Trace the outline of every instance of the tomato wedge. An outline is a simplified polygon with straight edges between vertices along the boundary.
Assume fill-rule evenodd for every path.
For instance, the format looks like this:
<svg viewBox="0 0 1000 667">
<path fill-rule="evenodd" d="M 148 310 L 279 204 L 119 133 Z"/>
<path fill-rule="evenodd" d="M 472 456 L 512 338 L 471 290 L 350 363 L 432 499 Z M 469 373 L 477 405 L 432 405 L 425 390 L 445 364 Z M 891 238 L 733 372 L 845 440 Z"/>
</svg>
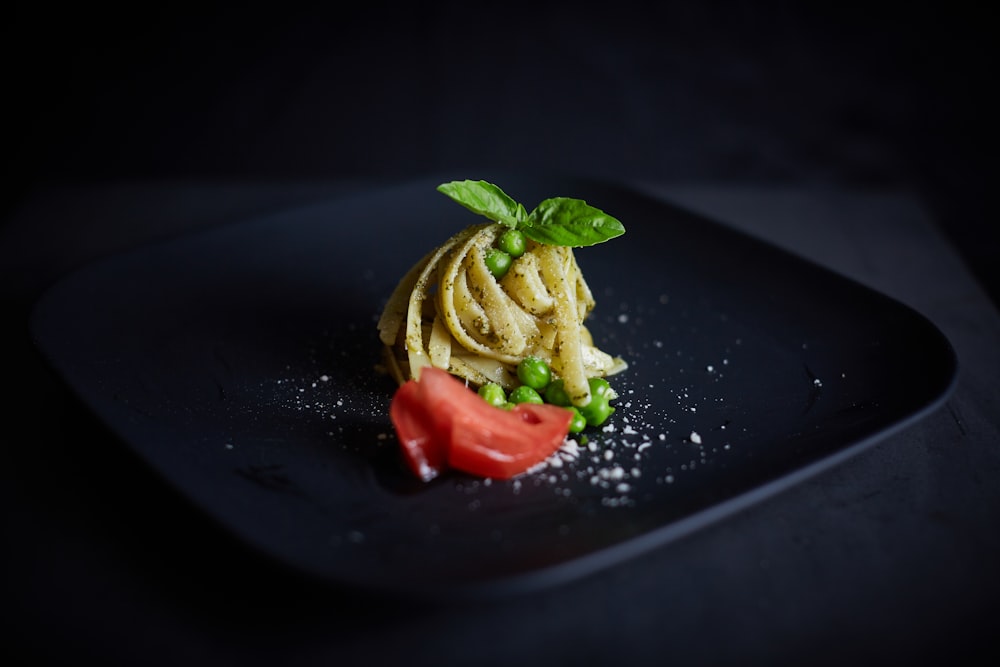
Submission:
<svg viewBox="0 0 1000 667">
<path fill-rule="evenodd" d="M 398 389 L 390 407 L 390 416 L 396 430 L 405 460 L 412 471 L 424 481 L 429 481 L 449 467 L 479 476 L 506 479 L 524 472 L 553 454 L 564 442 L 573 415 L 560 406 L 522 403 L 508 411 L 492 406 L 446 371 L 433 367 L 423 367 L 418 381 L 410 380 Z"/>
<path fill-rule="evenodd" d="M 434 479 L 446 465 L 447 457 L 444 441 L 439 437 L 438 429 L 430 415 L 421 403 L 420 389 L 416 382 L 411 380 L 402 385 L 396 392 L 390 405 L 390 417 L 395 427 L 405 461 L 414 474 L 425 482 Z"/>
<path fill-rule="evenodd" d="M 452 421 L 452 440 L 447 459 L 450 466 L 480 476 L 504 479 L 520 474 L 553 454 L 564 442 L 572 416 L 569 410 L 558 406 L 521 403 L 508 411 L 486 404 L 491 411 L 500 413 L 499 418 L 483 419 L 479 416 L 459 414 Z"/>
</svg>

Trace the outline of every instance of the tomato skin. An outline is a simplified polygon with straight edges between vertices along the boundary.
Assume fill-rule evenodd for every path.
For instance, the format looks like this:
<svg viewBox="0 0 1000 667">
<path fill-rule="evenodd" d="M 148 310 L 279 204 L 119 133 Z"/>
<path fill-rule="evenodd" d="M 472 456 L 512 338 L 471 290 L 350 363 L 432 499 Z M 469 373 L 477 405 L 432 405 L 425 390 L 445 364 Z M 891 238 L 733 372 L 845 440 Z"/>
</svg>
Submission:
<svg viewBox="0 0 1000 667">
<path fill-rule="evenodd" d="M 549 457 L 562 445 L 568 432 L 572 414 L 567 410 L 557 406 L 522 403 L 508 411 L 489 406 L 497 415 L 461 415 L 453 419 L 451 445 L 448 450 L 448 465 L 479 476 L 506 479 L 516 476 Z"/>
<path fill-rule="evenodd" d="M 421 369 L 418 383 L 421 390 L 422 400 L 427 409 L 443 430 L 448 430 L 453 417 L 457 414 L 490 414 L 484 409 L 493 407 L 469 388 L 460 380 L 441 369 L 427 365 Z"/>
<path fill-rule="evenodd" d="M 413 473 L 426 483 L 439 475 L 446 465 L 447 452 L 445 448 L 446 440 L 440 436 L 437 426 L 426 411 L 421 402 L 420 389 L 416 381 L 410 380 L 399 387 L 390 405 L 390 418 L 394 425 L 402 451 L 404 460 Z"/>
<path fill-rule="evenodd" d="M 561 446 L 568 432 L 572 413 L 558 406 L 523 403 L 508 411 L 491 405 L 457 378 L 438 368 L 423 367 L 418 381 L 410 380 L 398 389 L 389 410 L 407 463 L 416 475 L 428 482 L 449 467 L 479 476 L 506 479 L 521 473 L 544 460 Z"/>
</svg>

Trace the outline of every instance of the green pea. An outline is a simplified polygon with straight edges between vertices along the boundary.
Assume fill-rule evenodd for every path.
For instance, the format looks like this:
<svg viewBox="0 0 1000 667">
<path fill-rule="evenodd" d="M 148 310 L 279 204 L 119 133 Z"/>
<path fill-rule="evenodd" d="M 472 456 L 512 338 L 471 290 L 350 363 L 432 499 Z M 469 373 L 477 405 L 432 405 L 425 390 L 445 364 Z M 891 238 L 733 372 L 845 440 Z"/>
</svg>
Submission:
<svg viewBox="0 0 1000 667">
<path fill-rule="evenodd" d="M 564 387 L 564 383 L 562 379 L 557 379 L 549 384 L 546 388 L 544 394 L 544 399 L 546 403 L 564 407 L 571 406 L 571 401 Z"/>
<path fill-rule="evenodd" d="M 522 385 L 512 390 L 508 398 L 509 401 L 515 404 L 526 403 L 542 404 L 544 402 L 538 391 L 526 385 Z"/>
<path fill-rule="evenodd" d="M 580 433 L 587 427 L 587 423 L 586 419 L 577 408 L 570 406 L 572 407 L 566 408 L 574 415 L 569 426 L 569 432 L 574 433 Z"/>
<path fill-rule="evenodd" d="M 588 383 L 591 393 L 599 396 L 606 397 L 610 400 L 617 398 L 617 395 L 611 387 L 609 383 L 603 378 L 598 377 L 588 378 Z"/>
<path fill-rule="evenodd" d="M 517 376 L 521 383 L 532 388 L 539 392 L 543 391 L 549 384 L 551 380 L 551 370 L 548 364 L 541 358 L 534 356 L 528 356 L 521 360 L 518 365 L 516 370 Z"/>
<path fill-rule="evenodd" d="M 513 260 L 509 254 L 497 248 L 489 248 L 486 252 L 484 260 L 487 267 L 497 280 L 501 278 L 506 274 L 510 267 Z"/>
<path fill-rule="evenodd" d="M 487 383 L 480 386 L 477 393 L 490 404 L 498 407 L 508 400 L 502 387 L 496 383 Z"/>
<path fill-rule="evenodd" d="M 598 426 L 604 423 L 614 412 L 615 408 L 609 405 L 609 401 L 617 398 L 617 394 L 606 380 L 597 377 L 587 379 L 591 394 L 591 401 L 585 406 L 578 408 L 586 419 L 589 426 Z"/>
<path fill-rule="evenodd" d="M 585 418 L 588 425 L 593 426 L 599 426 L 605 422 L 616 409 L 609 404 L 607 398 L 593 394 L 590 402 L 586 405 L 578 408 L 580 412 Z"/>
<path fill-rule="evenodd" d="M 525 252 L 526 246 L 526 239 L 523 233 L 517 230 L 511 229 L 504 232 L 499 238 L 497 242 L 497 247 L 514 258 L 520 257 Z"/>
</svg>

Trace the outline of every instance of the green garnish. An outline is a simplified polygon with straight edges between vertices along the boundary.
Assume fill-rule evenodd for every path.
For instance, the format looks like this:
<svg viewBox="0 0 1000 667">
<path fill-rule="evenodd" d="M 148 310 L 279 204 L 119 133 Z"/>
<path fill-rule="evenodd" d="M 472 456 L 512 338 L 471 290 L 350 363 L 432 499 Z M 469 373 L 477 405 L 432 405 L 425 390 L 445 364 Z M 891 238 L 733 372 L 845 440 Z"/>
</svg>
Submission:
<svg viewBox="0 0 1000 667">
<path fill-rule="evenodd" d="M 497 186 L 485 181 L 464 180 L 445 183 L 438 186 L 438 190 L 466 208 L 491 220 L 505 225 L 522 233 L 527 237 L 537 242 L 552 245 L 575 247 L 591 246 L 624 234 L 625 230 L 621 222 L 613 217 L 579 199 L 564 197 L 555 197 L 544 200 L 528 213 L 523 205 L 514 200 Z"/>
<path fill-rule="evenodd" d="M 550 383 L 552 374 L 550 366 L 543 359 L 533 356 L 527 356 L 520 361 L 516 368 L 516 375 L 521 383 L 539 392 L 543 392 Z"/>
<path fill-rule="evenodd" d="M 570 398 L 564 387 L 564 381 L 560 379 L 553 381 L 546 387 L 544 395 L 544 400 L 548 403 L 560 406 L 567 407 L 572 405 Z"/>
<path fill-rule="evenodd" d="M 570 406 L 567 409 L 571 411 L 573 415 L 569 428 L 569 432 L 575 434 L 580 433 L 585 430 L 588 425 L 586 419 L 576 407 Z M 580 444 L 584 444 L 584 440 L 581 440 Z"/>
<path fill-rule="evenodd" d="M 589 426 L 597 426 L 604 423 L 616 409 L 610 405 L 610 401 L 618 396 L 613 390 L 607 381 L 598 377 L 593 377 L 588 379 L 591 395 L 591 400 L 586 406 L 580 407 L 579 411 L 583 416 Z"/>
<path fill-rule="evenodd" d="M 499 248 L 491 248 L 487 250 L 484 260 L 487 267 L 490 271 L 498 280 L 502 278 L 510 268 L 513 260 L 512 256 Z"/>
<path fill-rule="evenodd" d="M 523 233 L 515 229 L 507 229 L 497 240 L 497 247 L 508 254 L 513 258 L 517 258 L 523 255 L 526 250 L 526 239 Z"/>
<path fill-rule="evenodd" d="M 526 385 L 519 385 L 510 392 L 508 399 L 511 403 L 517 404 L 522 403 L 543 404 L 544 401 L 538 391 Z"/>
<path fill-rule="evenodd" d="M 507 402 L 506 394 L 504 390 L 499 384 L 490 382 L 480 386 L 477 392 L 482 398 L 492 405 L 498 407 Z"/>
</svg>

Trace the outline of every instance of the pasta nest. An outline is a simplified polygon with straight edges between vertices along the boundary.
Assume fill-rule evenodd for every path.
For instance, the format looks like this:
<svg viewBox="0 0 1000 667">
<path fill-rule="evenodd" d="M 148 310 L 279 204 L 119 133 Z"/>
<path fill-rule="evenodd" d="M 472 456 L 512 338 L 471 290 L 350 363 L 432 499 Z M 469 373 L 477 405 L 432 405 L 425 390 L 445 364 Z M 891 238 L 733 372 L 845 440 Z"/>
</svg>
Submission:
<svg viewBox="0 0 1000 667">
<path fill-rule="evenodd" d="M 543 244 L 528 240 L 524 254 L 514 260 L 506 274 L 498 281 L 486 265 L 485 254 L 507 227 L 495 222 L 467 227 L 424 256 L 402 278 L 388 300 L 378 322 L 379 337 L 384 345 L 386 368 L 399 384 L 418 376 L 420 368 L 433 364 L 477 387 L 492 381 L 509 390 L 517 386 L 516 366 L 524 357 L 535 356 L 548 362 L 555 378 L 561 378 L 573 404 L 583 406 L 590 401 L 588 378 L 609 376 L 626 369 L 626 362 L 597 348 L 584 322 L 596 304 L 570 247 Z"/>
</svg>

